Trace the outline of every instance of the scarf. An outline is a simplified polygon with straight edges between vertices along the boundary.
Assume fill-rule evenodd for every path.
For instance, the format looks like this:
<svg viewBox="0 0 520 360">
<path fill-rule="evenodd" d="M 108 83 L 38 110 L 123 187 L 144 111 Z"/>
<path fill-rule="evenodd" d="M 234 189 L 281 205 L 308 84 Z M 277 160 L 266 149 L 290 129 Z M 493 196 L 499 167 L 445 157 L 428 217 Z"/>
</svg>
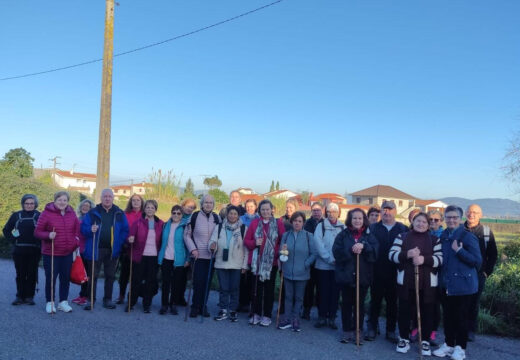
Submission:
<svg viewBox="0 0 520 360">
<path fill-rule="evenodd" d="M 241 223 L 241 221 L 239 220 L 232 224 L 228 223 L 227 219 L 225 219 L 223 225 L 224 229 L 231 232 L 232 236 L 229 247 L 233 247 L 239 250 L 243 241 L 240 229 Z"/>
<path fill-rule="evenodd" d="M 365 229 L 365 227 L 364 226 L 359 229 L 355 229 L 355 228 L 348 226 L 349 230 L 353 237 L 356 243 L 357 243 L 360 238 L 362 235 Z"/>
<path fill-rule="evenodd" d="M 253 258 L 255 266 L 252 270 L 255 275 L 259 275 L 261 281 L 269 280 L 272 267 L 274 261 L 275 253 L 275 246 L 277 241 L 278 235 L 278 228 L 276 219 L 272 216 L 269 220 L 269 226 L 268 233 L 264 235 L 263 226 L 263 219 L 260 220 L 256 229 L 255 234 L 255 239 L 260 238 L 264 238 L 264 245 L 262 253 L 260 260 L 259 269 L 256 269 L 256 259 Z"/>
</svg>

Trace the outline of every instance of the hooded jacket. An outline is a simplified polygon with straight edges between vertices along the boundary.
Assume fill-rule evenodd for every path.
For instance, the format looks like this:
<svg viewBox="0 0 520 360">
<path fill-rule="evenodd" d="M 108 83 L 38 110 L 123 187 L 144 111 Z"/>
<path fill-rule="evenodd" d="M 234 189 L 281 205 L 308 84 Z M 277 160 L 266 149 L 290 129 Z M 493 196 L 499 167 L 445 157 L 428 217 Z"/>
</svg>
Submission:
<svg viewBox="0 0 520 360">
<path fill-rule="evenodd" d="M 315 264 L 315 268 L 321 270 L 335 270 L 335 259 L 332 250 L 333 245 L 337 235 L 346 228 L 345 226 L 339 219 L 336 224 L 332 225 L 329 220 L 326 218 L 317 225 L 314 234 L 317 256 Z"/>
<path fill-rule="evenodd" d="M 174 239 L 173 237 L 174 245 L 174 262 L 173 266 L 176 267 L 184 266 L 184 265 L 189 259 L 189 254 L 184 242 L 184 233 L 186 225 L 189 223 L 191 215 L 183 215 L 183 217 L 175 230 Z M 158 262 L 160 266 L 163 261 L 168 243 L 168 239 L 172 223 L 171 217 L 164 225 L 162 233 L 162 242 L 160 250 L 158 254 Z"/>
<path fill-rule="evenodd" d="M 52 201 L 45 206 L 45 210 L 41 213 L 36 226 L 34 234 L 37 238 L 41 239 L 41 252 L 45 255 L 52 255 L 52 242 L 48 235 L 54 230 L 56 234 L 54 241 L 54 256 L 66 256 L 71 254 L 75 249 L 79 247 L 79 221 L 73 208 L 68 204 L 63 215 Z"/>
</svg>

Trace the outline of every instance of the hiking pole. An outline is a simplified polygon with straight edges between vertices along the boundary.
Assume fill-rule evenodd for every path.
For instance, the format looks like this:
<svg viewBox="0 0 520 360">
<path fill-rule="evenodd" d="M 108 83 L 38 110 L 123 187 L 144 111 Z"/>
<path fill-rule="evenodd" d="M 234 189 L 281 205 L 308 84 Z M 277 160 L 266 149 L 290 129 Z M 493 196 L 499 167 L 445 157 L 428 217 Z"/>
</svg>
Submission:
<svg viewBox="0 0 520 360">
<path fill-rule="evenodd" d="M 420 308 L 419 287 L 419 266 L 415 265 L 414 271 L 415 275 L 415 288 L 416 298 L 417 320 L 417 324 L 419 343 L 419 349 L 420 359 L 422 359 L 422 336 L 421 321 Z"/>
<path fill-rule="evenodd" d="M 205 289 L 204 297 L 204 301 L 201 312 L 201 317 L 200 322 L 203 323 L 204 317 L 204 311 L 205 311 L 208 298 L 209 294 L 212 271 L 212 268 L 215 256 L 216 255 L 212 252 L 211 251 L 211 256 L 209 266 L 207 281 Z"/>
<path fill-rule="evenodd" d="M 256 264 L 255 286 L 254 287 L 253 301 L 251 303 L 251 309 L 250 313 L 253 318 L 253 322 L 251 324 L 255 325 L 254 324 L 254 317 L 255 313 L 254 312 L 256 308 L 257 302 L 258 282 L 259 273 L 260 259 L 260 246 L 256 246 L 257 255 Z"/>
<path fill-rule="evenodd" d="M 128 313 L 130 313 L 131 309 L 131 305 L 132 299 L 131 301 L 132 281 L 132 277 L 133 257 L 133 243 L 131 243 L 130 248 L 130 263 L 129 280 L 129 284 L 128 303 Z"/>
<path fill-rule="evenodd" d="M 94 278 L 95 262 L 95 258 L 94 253 L 95 255 L 95 250 L 96 232 L 93 232 L 92 250 L 92 254 L 91 275 L 91 287 L 90 306 L 91 306 L 90 310 L 93 311 L 94 307 Z M 94 224 L 96 227 L 96 222 Z"/>
<path fill-rule="evenodd" d="M 360 266 L 359 263 L 360 257 L 358 252 L 356 255 L 356 344 L 358 349 L 359 349 L 360 343 L 360 320 L 359 315 L 360 305 L 360 301 L 359 280 L 359 270 Z"/>
<path fill-rule="evenodd" d="M 188 313 L 190 305 L 189 305 L 191 297 L 193 285 L 193 280 L 195 265 L 197 259 L 195 258 L 192 265 L 191 276 L 192 283 L 190 289 L 189 287 L 188 296 L 185 312 L 185 316 L 184 321 L 186 322 L 188 318 Z"/>
<path fill-rule="evenodd" d="M 51 239 L 51 315 L 55 314 L 54 313 L 54 239 L 55 238 Z M 52 231 L 54 234 L 55 230 L 54 226 Z"/>
<path fill-rule="evenodd" d="M 276 320 L 276 327 L 278 327 L 279 323 L 279 319 L 281 307 L 281 303 L 283 284 L 284 279 L 283 274 L 283 268 L 280 272 L 281 279 L 280 282 L 279 292 L 278 303 L 277 315 Z"/>
</svg>

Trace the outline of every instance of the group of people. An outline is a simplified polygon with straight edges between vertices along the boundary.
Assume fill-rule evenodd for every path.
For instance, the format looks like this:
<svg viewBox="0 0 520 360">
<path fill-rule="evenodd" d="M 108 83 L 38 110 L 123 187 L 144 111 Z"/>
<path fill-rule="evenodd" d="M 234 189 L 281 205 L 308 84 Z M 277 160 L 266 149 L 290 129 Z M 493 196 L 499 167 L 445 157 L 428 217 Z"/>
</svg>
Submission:
<svg viewBox="0 0 520 360">
<path fill-rule="evenodd" d="M 219 215 L 214 211 L 215 201 L 209 194 L 201 197 L 199 212 L 195 200 L 187 199 L 171 208 L 171 217 L 165 222 L 157 217 L 158 203 L 135 194 L 131 196 L 124 211 L 114 204 L 113 190 L 104 189 L 99 205 L 85 199 L 79 204 L 77 212 L 69 205 L 69 194 L 64 191 L 57 192 L 52 202 L 39 214 L 37 197 L 28 193 L 21 198 L 21 211 L 13 213 L 3 229 L 4 236 L 13 242 L 13 257 L 16 270 L 17 293 L 12 305 L 33 304 L 40 256 L 45 270 L 46 312 L 56 313 L 54 289 L 59 276 L 58 311 L 69 312 L 73 310 L 68 301 L 71 267 L 75 253 L 82 257 L 89 280 L 82 285 L 79 295 L 72 301 L 91 311 L 96 303 L 96 282 L 102 266 L 105 280 L 102 306 L 110 310 L 127 301 L 124 311 L 132 311 L 142 296 L 142 311 L 150 314 L 152 299 L 159 289 L 158 272 L 161 272 L 161 314 L 178 314 L 177 306 L 189 306 L 189 317 L 210 317 L 207 302 L 211 280 L 216 270 L 219 286 L 218 312 L 214 320 L 238 322 L 238 312 L 249 312 L 249 324 L 267 327 L 272 324 L 276 279 L 280 276 L 280 299 L 277 311 L 277 328 L 301 331 L 300 319 L 310 320 L 311 307 L 318 306 L 318 317 L 314 327 L 338 329 L 335 321 L 341 295 L 341 343 L 361 343 L 375 339 L 379 331 L 379 317 L 383 298 L 386 304 L 386 339 L 396 343 L 396 352 L 407 353 L 414 338 L 420 337 L 419 350 L 423 354 L 463 360 L 468 339 L 473 341 L 481 293 L 486 279 L 493 271 L 497 256 L 497 250 L 493 234 L 488 227 L 481 224 L 482 211 L 478 205 L 471 205 L 466 212 L 466 222 L 462 223 L 463 209 L 450 205 L 443 211 L 411 212 L 409 228 L 396 220 L 396 207 L 394 201 L 383 201 L 381 208 L 371 207 L 367 213 L 359 207 L 349 210 L 344 224 L 340 219 L 340 207 L 333 202 L 324 207 L 319 202 L 311 205 L 311 216 L 307 219 L 294 200 L 287 200 L 285 216 L 275 218 L 273 205 L 267 198 L 258 204 L 251 198 L 242 205 L 239 192 L 230 193 L 230 202 Z M 432 352 L 431 344 L 437 345 L 437 331 L 440 321 L 442 304 L 445 342 Z M 370 290 L 370 302 L 366 331 L 362 337 L 365 298 Z M 113 285 L 119 263 L 119 298 L 112 302 Z M 192 295 L 185 298 L 187 279 L 192 274 Z"/>
</svg>

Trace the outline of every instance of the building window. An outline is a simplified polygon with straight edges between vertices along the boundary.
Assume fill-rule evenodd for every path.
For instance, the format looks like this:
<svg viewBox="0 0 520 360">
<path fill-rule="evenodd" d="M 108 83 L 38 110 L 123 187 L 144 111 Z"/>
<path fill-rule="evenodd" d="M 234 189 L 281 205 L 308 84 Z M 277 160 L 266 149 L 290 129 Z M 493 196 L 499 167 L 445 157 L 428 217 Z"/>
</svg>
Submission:
<svg viewBox="0 0 520 360">
<path fill-rule="evenodd" d="M 369 204 L 372 205 L 373 203 L 373 198 L 369 198 Z"/>
<path fill-rule="evenodd" d="M 361 202 L 361 198 L 359 197 L 358 198 L 357 196 L 356 201 L 359 205 Z"/>
<path fill-rule="evenodd" d="M 399 200 L 399 206 L 402 207 L 403 205 L 403 201 L 401 200 Z"/>
</svg>

